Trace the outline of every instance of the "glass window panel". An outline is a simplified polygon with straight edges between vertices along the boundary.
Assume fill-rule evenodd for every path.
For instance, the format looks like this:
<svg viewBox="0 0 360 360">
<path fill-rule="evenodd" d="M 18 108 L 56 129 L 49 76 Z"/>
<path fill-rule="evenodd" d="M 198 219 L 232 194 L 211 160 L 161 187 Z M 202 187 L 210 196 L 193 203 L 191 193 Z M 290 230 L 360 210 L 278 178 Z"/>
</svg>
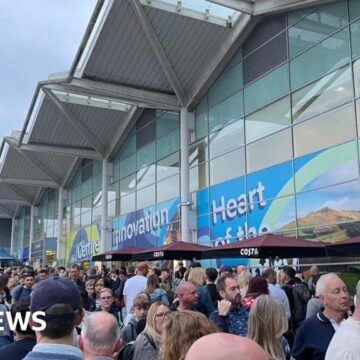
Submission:
<svg viewBox="0 0 360 360">
<path fill-rule="evenodd" d="M 120 204 L 121 214 L 126 214 L 135 211 L 135 193 L 131 193 L 131 194 L 124 196 L 120 198 Z"/>
<path fill-rule="evenodd" d="M 209 163 L 203 163 L 199 165 L 191 168 L 190 167 L 189 174 L 189 182 L 190 192 L 197 191 L 197 190 L 208 186 L 209 185 L 208 164 Z"/>
<path fill-rule="evenodd" d="M 353 97 L 353 89 L 351 73 L 351 68 L 346 66 L 299 90 L 292 94 L 292 110 L 294 122 L 300 122 L 306 119 L 327 111 L 328 110 L 352 99 Z"/>
<path fill-rule="evenodd" d="M 239 120 L 225 127 L 220 130 L 209 135 L 209 142 L 210 158 L 213 158 L 228 152 L 237 148 L 244 144 L 244 129 L 243 120 Z"/>
<path fill-rule="evenodd" d="M 148 206 L 155 204 L 155 185 L 152 185 L 137 191 L 136 202 L 136 208 L 138 209 L 142 209 Z"/>
<path fill-rule="evenodd" d="M 157 140 L 156 147 L 157 145 L 157 159 L 163 158 L 164 157 L 170 154 L 179 149 L 179 131 L 178 129 L 174 131 Z"/>
<path fill-rule="evenodd" d="M 247 168 L 248 172 L 252 172 L 269 167 L 270 166 L 290 160 L 292 157 L 292 147 L 291 130 L 287 129 L 280 132 L 257 141 L 247 146 Z"/>
<path fill-rule="evenodd" d="M 108 217 L 111 218 L 115 217 L 116 215 L 117 202 L 121 201 L 118 198 L 117 200 L 109 201 L 108 204 Z"/>
<path fill-rule="evenodd" d="M 289 40 L 289 49 L 290 57 L 292 57 L 312 46 L 325 38 L 347 24 L 347 13 L 346 2 L 337 2 L 339 3 L 329 4 L 321 7 L 316 10 L 298 22 L 288 30 Z"/>
<path fill-rule="evenodd" d="M 74 202 L 80 200 L 81 198 L 81 185 L 76 187 L 72 189 L 73 196 L 73 200 Z"/>
<path fill-rule="evenodd" d="M 127 176 L 132 173 L 136 171 L 136 154 L 134 154 L 120 161 L 120 177 L 122 178 Z"/>
<path fill-rule="evenodd" d="M 90 176 L 90 178 L 82 183 L 82 197 L 84 197 L 92 193 L 92 179 Z"/>
<path fill-rule="evenodd" d="M 355 214 L 360 211 L 360 192 L 358 181 L 348 183 L 325 188 L 318 190 L 302 193 L 297 195 L 297 206 L 298 228 L 305 228 L 314 225 L 321 225 L 341 223 L 348 221 L 355 221 L 354 215 L 358 219 L 358 215 Z M 341 229 L 334 229 L 328 228 L 328 234 L 334 232 L 340 232 Z"/>
<path fill-rule="evenodd" d="M 98 160 L 94 160 L 93 163 L 93 176 L 98 175 L 102 173 L 102 161 Z"/>
<path fill-rule="evenodd" d="M 193 166 L 206 161 L 208 160 L 208 143 L 207 138 L 204 139 L 190 145 L 189 148 L 189 166 Z"/>
<path fill-rule="evenodd" d="M 201 114 L 204 112 L 207 112 L 208 108 L 207 95 L 206 93 L 202 99 L 195 109 L 196 115 Z"/>
<path fill-rule="evenodd" d="M 290 125 L 291 124 L 290 105 L 289 96 L 282 99 L 252 114 L 246 116 L 245 120 L 246 136 L 246 142 L 248 143 L 253 141 L 259 138 L 272 133 L 280 130 Z"/>
<path fill-rule="evenodd" d="M 360 20 L 358 20 L 350 25 L 351 39 L 352 58 L 356 58 L 360 56 Z"/>
<path fill-rule="evenodd" d="M 268 17 L 259 22 L 255 28 L 250 34 L 244 43 L 243 47 L 243 56 L 245 57 L 263 44 L 268 41 L 275 36 L 285 29 L 286 25 L 286 18 L 284 14 L 280 14 L 282 15 Z"/>
<path fill-rule="evenodd" d="M 148 165 L 154 162 L 155 160 L 155 143 L 153 143 L 148 145 L 137 151 L 136 161 L 137 169 L 139 169 L 144 166 Z"/>
<path fill-rule="evenodd" d="M 92 195 L 86 197 L 81 200 L 81 204 L 82 212 L 87 211 L 92 208 Z"/>
<path fill-rule="evenodd" d="M 360 99 L 356 101 L 356 111 L 357 117 L 358 131 L 358 135 L 359 137 L 360 129 Z"/>
<path fill-rule="evenodd" d="M 139 149 L 156 139 L 156 122 L 152 121 L 150 124 L 144 127 L 136 132 L 136 148 Z"/>
<path fill-rule="evenodd" d="M 157 181 L 166 178 L 175 174 L 179 172 L 179 152 L 177 152 L 157 162 Z"/>
<path fill-rule="evenodd" d="M 158 114 L 156 113 L 159 111 L 152 109 L 145 109 L 140 117 L 137 121 L 136 126 L 136 131 L 137 131 L 149 124 L 155 119 Z"/>
<path fill-rule="evenodd" d="M 92 212 L 92 222 L 93 224 L 98 223 L 102 222 L 101 221 L 101 215 L 102 211 L 101 206 L 97 206 L 99 207 L 95 207 Z"/>
<path fill-rule="evenodd" d="M 123 196 L 129 193 L 134 191 L 136 188 L 136 174 L 133 174 L 125 178 L 123 178 L 120 182 L 120 195 Z"/>
<path fill-rule="evenodd" d="M 289 85 L 288 64 L 286 63 L 259 79 L 254 82 L 245 88 L 244 99 L 245 97 L 245 112 L 250 113 L 262 107 L 283 96 L 289 92 Z"/>
<path fill-rule="evenodd" d="M 290 61 L 290 70 L 291 88 L 296 89 L 329 72 L 348 63 L 350 58 L 349 53 L 349 36 L 347 28 L 338 32 Z"/>
<path fill-rule="evenodd" d="M 213 85 L 210 89 L 208 93 L 208 105 L 210 108 L 237 92 L 242 88 L 243 84 L 242 73 L 243 73 L 242 68 L 242 62 L 227 71 L 222 73 L 217 79 Z"/>
<path fill-rule="evenodd" d="M 210 185 L 212 185 L 226 181 L 232 179 L 239 177 L 245 174 L 245 159 L 244 148 L 242 148 L 222 156 L 210 161 Z"/>
<path fill-rule="evenodd" d="M 358 166 L 357 143 L 353 141 L 328 149 L 307 155 L 297 159 L 294 161 L 294 165 L 296 185 L 296 192 L 313 190 L 317 188 L 321 188 L 356 179 L 359 175 Z"/>
<path fill-rule="evenodd" d="M 283 232 L 293 230 L 296 228 L 295 203 L 295 196 L 288 196 L 271 200 L 267 200 L 263 204 L 256 203 L 252 204 L 254 210 L 248 212 L 248 224 L 255 225 L 255 229 L 256 233 L 275 232 Z M 272 216 L 266 216 L 264 221 L 264 212 L 275 215 Z"/>
<path fill-rule="evenodd" d="M 109 199 L 112 198 L 114 199 L 119 197 L 120 195 L 120 190 L 119 192 L 120 185 L 120 181 L 116 181 L 108 186 L 109 198 Z"/>
<path fill-rule="evenodd" d="M 225 71 L 229 70 L 231 68 L 236 65 L 240 62 L 241 62 L 242 58 L 242 49 L 239 49 L 238 51 L 233 57 L 224 70 Z"/>
<path fill-rule="evenodd" d="M 208 134 L 208 113 L 206 112 L 203 113 L 199 115 L 196 115 L 195 124 L 196 139 L 199 139 L 203 137 Z"/>
<path fill-rule="evenodd" d="M 101 190 L 102 186 L 102 175 L 100 174 L 101 175 L 97 175 L 93 177 L 93 187 L 92 191 L 95 192 Z"/>
<path fill-rule="evenodd" d="M 243 60 L 244 74 L 244 83 L 245 85 L 258 78 L 276 67 L 286 61 L 287 57 L 287 43 L 286 32 L 283 32 L 268 42 L 263 45 Z"/>
<path fill-rule="evenodd" d="M 341 107 L 295 126 L 294 127 L 294 141 L 295 155 L 296 157 L 300 156 L 353 139 L 356 135 L 355 119 L 354 114 L 354 108 L 353 104 Z"/>
<path fill-rule="evenodd" d="M 157 126 L 157 137 L 160 137 L 174 130 L 179 128 L 179 113 L 175 112 L 164 112 L 157 118 L 156 122 Z"/>
<path fill-rule="evenodd" d="M 287 162 L 274 165 L 252 173 L 248 174 L 246 179 L 247 181 L 247 187 L 248 191 L 255 189 L 264 187 L 261 193 L 262 198 L 266 200 L 287 195 L 292 195 L 294 192 L 293 169 L 293 165 L 292 161 L 287 161 Z M 256 202 L 262 201 L 257 195 L 254 200 L 249 201 Z M 261 184 L 259 187 L 259 183 Z"/>
<path fill-rule="evenodd" d="M 242 117 L 243 113 L 243 92 L 239 90 L 239 92 L 233 95 L 209 110 L 209 132 L 216 130 L 220 127 L 225 125 L 233 121 L 238 120 Z"/>
<path fill-rule="evenodd" d="M 355 61 L 353 65 L 354 77 L 355 92 L 355 96 L 358 97 L 360 96 L 360 59 L 356 61 Z"/>
<path fill-rule="evenodd" d="M 179 186 L 180 184 L 179 175 L 176 175 L 171 177 L 157 183 L 157 203 L 159 203 L 163 201 L 175 198 L 179 196 Z"/>
<path fill-rule="evenodd" d="M 119 162 L 115 162 L 114 164 L 113 162 L 113 169 L 114 179 L 115 181 L 119 179 L 120 179 L 120 164 Z"/>
<path fill-rule="evenodd" d="M 86 226 L 91 225 L 91 221 L 92 219 L 91 212 L 92 214 L 91 210 L 89 211 L 83 212 L 81 215 L 81 220 L 80 218 L 81 223 L 81 227 L 85 227 Z"/>
<path fill-rule="evenodd" d="M 313 8 L 309 8 L 307 9 L 303 9 L 292 11 L 287 14 L 287 18 L 288 26 L 291 26 L 302 18 L 306 16 L 315 9 Z"/>
<path fill-rule="evenodd" d="M 123 159 L 134 153 L 136 150 L 136 139 L 135 135 L 130 135 L 132 136 L 128 136 L 124 143 L 121 147 L 120 152 L 120 159 Z"/>
<path fill-rule="evenodd" d="M 137 182 L 137 188 L 141 188 L 150 184 L 155 183 L 155 174 L 156 168 L 154 164 L 153 165 L 147 166 L 140 169 L 137 173 L 137 179 L 136 184 Z"/>
<path fill-rule="evenodd" d="M 359 0 L 349 0 L 349 8 L 350 20 L 353 20 L 359 17 L 360 17 L 360 4 Z"/>
<path fill-rule="evenodd" d="M 79 168 L 76 173 L 71 183 L 72 188 L 73 187 L 78 186 L 81 184 L 81 173 L 80 168 Z"/>
</svg>

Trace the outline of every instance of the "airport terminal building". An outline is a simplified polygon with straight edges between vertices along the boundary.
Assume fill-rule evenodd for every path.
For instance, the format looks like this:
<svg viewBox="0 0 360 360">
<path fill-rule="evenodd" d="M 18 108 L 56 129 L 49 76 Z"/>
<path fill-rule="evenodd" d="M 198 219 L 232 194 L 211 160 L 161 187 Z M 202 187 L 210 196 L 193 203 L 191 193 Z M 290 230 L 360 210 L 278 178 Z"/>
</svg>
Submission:
<svg viewBox="0 0 360 360">
<path fill-rule="evenodd" d="M 176 1 L 168 0 L 99 0 L 69 73 L 52 76 L 38 84 L 22 130 L 3 139 L 1 150 L 0 191 L 0 216 L 11 228 L 11 253 L 21 262 L 28 261 L 35 265 L 89 261 L 94 254 L 129 246 L 147 247 L 160 246 L 180 239 L 212 246 L 241 240 L 267 232 L 329 242 L 335 242 L 360 235 L 359 133 L 360 129 L 360 2 L 356 0 L 329 1 L 257 0 Z M 198 8 L 202 2 L 211 10 Z"/>
</svg>

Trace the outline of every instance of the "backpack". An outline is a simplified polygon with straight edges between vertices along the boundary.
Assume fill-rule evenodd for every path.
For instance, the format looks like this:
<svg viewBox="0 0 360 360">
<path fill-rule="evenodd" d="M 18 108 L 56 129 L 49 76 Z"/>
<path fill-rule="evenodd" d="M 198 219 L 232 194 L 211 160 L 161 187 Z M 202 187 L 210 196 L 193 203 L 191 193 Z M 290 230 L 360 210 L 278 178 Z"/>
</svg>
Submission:
<svg viewBox="0 0 360 360">
<path fill-rule="evenodd" d="M 293 315 L 294 319 L 298 324 L 300 323 L 305 319 L 306 315 L 307 304 L 309 300 L 310 300 L 312 296 L 310 291 L 306 285 L 306 284 L 300 282 L 292 285 L 292 292 L 294 300 L 294 306 Z"/>
<path fill-rule="evenodd" d="M 132 360 L 134 353 L 134 345 L 135 341 L 130 341 L 123 347 L 121 349 L 118 354 L 116 358 L 118 360 Z"/>
<path fill-rule="evenodd" d="M 131 341 L 125 345 L 120 351 L 118 354 L 116 359 L 119 360 L 132 360 L 134 355 L 134 353 L 135 341 Z M 144 332 L 142 334 L 144 335 L 155 350 L 157 349 L 153 339 Z"/>
</svg>

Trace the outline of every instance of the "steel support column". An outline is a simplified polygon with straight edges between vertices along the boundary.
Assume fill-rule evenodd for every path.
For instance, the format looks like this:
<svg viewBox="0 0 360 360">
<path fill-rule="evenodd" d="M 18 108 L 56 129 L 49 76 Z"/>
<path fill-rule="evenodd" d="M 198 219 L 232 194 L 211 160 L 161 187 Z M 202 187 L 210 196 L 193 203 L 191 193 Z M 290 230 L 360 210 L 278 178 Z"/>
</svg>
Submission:
<svg viewBox="0 0 360 360">
<path fill-rule="evenodd" d="M 63 187 L 59 187 L 58 202 L 58 224 L 57 243 L 56 254 L 57 264 L 60 265 L 64 265 L 65 263 L 65 245 L 64 241 L 62 237 L 63 219 L 63 214 L 64 194 Z"/>
<path fill-rule="evenodd" d="M 29 263 L 31 262 L 32 258 L 32 245 L 34 241 L 34 222 L 35 210 L 35 206 L 33 205 L 31 205 L 30 212 L 30 228 L 29 245 Z"/>
<path fill-rule="evenodd" d="M 180 206 L 181 212 L 181 237 L 183 241 L 189 241 L 190 238 L 189 221 L 190 193 L 189 188 L 189 137 L 188 122 L 189 112 L 187 108 L 182 108 L 180 114 L 180 141 L 181 155 L 180 164 L 181 174 L 180 178 L 181 184 L 181 194 L 180 192 L 181 200 Z"/>
<path fill-rule="evenodd" d="M 11 234 L 11 238 L 10 251 L 10 255 L 13 256 L 14 250 L 15 234 L 15 224 L 16 220 L 14 216 L 12 219 Z"/>
<path fill-rule="evenodd" d="M 102 200 L 101 223 L 101 250 L 102 252 L 112 250 L 108 248 L 107 236 L 108 228 L 107 230 L 108 208 L 108 162 L 105 158 L 102 162 Z"/>
</svg>

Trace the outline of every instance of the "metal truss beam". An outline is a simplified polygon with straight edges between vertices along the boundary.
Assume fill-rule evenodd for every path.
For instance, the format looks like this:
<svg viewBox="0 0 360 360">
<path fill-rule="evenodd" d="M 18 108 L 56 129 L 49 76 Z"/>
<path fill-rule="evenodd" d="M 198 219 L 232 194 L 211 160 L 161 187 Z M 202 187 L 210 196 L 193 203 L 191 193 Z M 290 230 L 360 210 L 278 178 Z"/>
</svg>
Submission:
<svg viewBox="0 0 360 360">
<path fill-rule="evenodd" d="M 33 143 L 29 144 L 22 144 L 18 147 L 23 151 L 36 152 L 47 153 L 66 156 L 87 158 L 92 159 L 103 159 L 96 151 L 90 149 L 62 146 L 56 146 L 49 144 L 42 144 Z"/>
<path fill-rule="evenodd" d="M 12 138 L 6 136 L 5 140 L 12 148 L 28 161 L 30 162 L 44 174 L 49 178 L 57 185 L 59 186 L 61 183 L 61 178 L 58 176 L 45 165 L 40 161 L 32 155 L 30 153 L 22 151 L 18 146 L 18 145 L 17 141 Z"/>
<path fill-rule="evenodd" d="M 186 103 L 186 95 L 181 83 L 170 62 L 155 31 L 141 4 L 139 0 L 130 0 L 130 3 L 141 25 L 144 32 L 148 39 L 161 66 L 169 81 L 172 86 L 175 93 L 179 101 L 182 106 Z"/>
<path fill-rule="evenodd" d="M 33 198 L 27 193 L 19 187 L 13 183 L 8 183 L 7 186 L 15 193 L 21 198 L 27 202 L 27 203 L 32 204 L 33 202 Z"/>
<path fill-rule="evenodd" d="M 82 79 L 74 78 L 69 85 L 61 84 L 47 85 L 46 88 L 66 92 L 79 94 L 83 95 L 101 97 L 111 100 L 123 102 L 140 107 L 179 111 L 181 107 L 176 96 L 170 94 L 148 90 L 135 88 L 127 86 L 112 84 L 94 80 Z"/>
<path fill-rule="evenodd" d="M 247 1 L 243 0 L 207 0 L 210 2 L 230 8 L 253 16 L 266 15 L 296 10 L 303 8 L 322 5 L 326 3 L 337 1 L 338 0 L 251 0 Z"/>
<path fill-rule="evenodd" d="M 135 124 L 137 120 L 141 115 L 144 109 L 140 108 L 136 108 L 134 107 L 129 113 L 128 117 L 122 122 L 115 136 L 111 145 L 110 146 L 110 150 L 108 156 L 108 160 L 112 159 L 114 155 L 118 152 L 121 146 L 123 140 L 131 130 L 133 125 L 135 125 Z"/>
<path fill-rule="evenodd" d="M 313 6 L 317 6 L 336 1 L 337 0 L 257 0 L 254 5 L 254 16 L 274 14 L 278 13 L 291 11 L 298 10 L 304 8 Z"/>
<path fill-rule="evenodd" d="M 13 217 L 13 213 L 10 209 L 6 208 L 7 207 L 3 205 L 5 204 L 0 204 L 0 212 L 4 213 L 10 217 L 11 218 Z"/>
<path fill-rule="evenodd" d="M 4 199 L 0 199 L 0 204 L 9 205 L 26 206 L 31 205 L 31 203 L 23 200 L 14 200 Z"/>
<path fill-rule="evenodd" d="M 190 98 L 186 106 L 189 110 L 193 110 L 193 107 L 198 103 L 227 64 L 240 48 L 246 38 L 260 20 L 260 18 L 255 18 L 245 14 L 241 14 L 237 22 L 236 22 L 229 35 L 213 57 L 209 64 L 205 67 L 203 71 L 195 81 L 189 92 Z"/>
<path fill-rule="evenodd" d="M 38 187 L 36 186 L 53 188 L 58 188 L 59 186 L 52 181 L 42 180 L 30 179 L 26 179 L 7 177 L 0 177 L 0 183 L 14 184 L 19 185 L 33 186 Z"/>
<path fill-rule="evenodd" d="M 80 121 L 52 92 L 52 91 L 44 87 L 43 86 L 43 91 L 46 95 L 57 107 L 62 113 L 68 122 L 78 131 L 80 135 L 84 137 L 101 157 L 105 157 L 106 151 L 105 147 L 95 136 L 87 127 L 83 125 Z"/>
<path fill-rule="evenodd" d="M 230 8 L 236 11 L 239 11 L 246 14 L 252 15 L 254 11 L 254 6 L 253 1 L 237 0 L 206 0 L 212 3 L 220 5 L 225 7 Z"/>
</svg>

